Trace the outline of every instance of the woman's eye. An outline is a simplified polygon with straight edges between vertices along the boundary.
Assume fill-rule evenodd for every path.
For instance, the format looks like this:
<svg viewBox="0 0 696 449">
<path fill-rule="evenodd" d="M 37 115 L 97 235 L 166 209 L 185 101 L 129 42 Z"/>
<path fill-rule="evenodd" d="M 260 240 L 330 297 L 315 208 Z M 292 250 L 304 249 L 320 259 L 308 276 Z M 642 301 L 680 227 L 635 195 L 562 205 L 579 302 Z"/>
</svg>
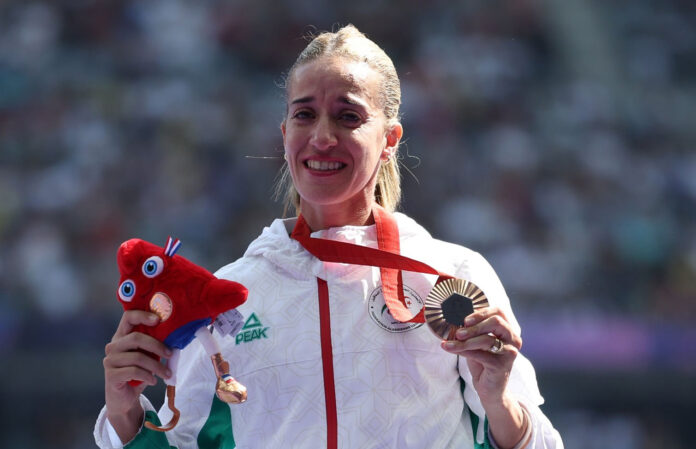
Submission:
<svg viewBox="0 0 696 449">
<path fill-rule="evenodd" d="M 160 257 L 156 256 L 152 256 L 145 261 L 142 267 L 142 271 L 145 276 L 149 278 L 153 278 L 161 273 L 164 267 L 163 261 Z"/>
<path fill-rule="evenodd" d="M 132 280 L 126 280 L 120 284 L 118 291 L 118 294 L 121 300 L 125 302 L 130 302 L 135 294 L 136 289 L 135 284 Z"/>
<path fill-rule="evenodd" d="M 300 119 L 305 119 L 312 118 L 312 116 L 311 112 L 304 110 L 298 110 L 300 111 L 296 111 L 293 115 L 293 118 Z"/>
<path fill-rule="evenodd" d="M 357 123 L 361 121 L 361 117 L 356 113 L 349 112 L 345 112 L 340 115 L 340 118 L 345 121 L 352 123 Z"/>
</svg>

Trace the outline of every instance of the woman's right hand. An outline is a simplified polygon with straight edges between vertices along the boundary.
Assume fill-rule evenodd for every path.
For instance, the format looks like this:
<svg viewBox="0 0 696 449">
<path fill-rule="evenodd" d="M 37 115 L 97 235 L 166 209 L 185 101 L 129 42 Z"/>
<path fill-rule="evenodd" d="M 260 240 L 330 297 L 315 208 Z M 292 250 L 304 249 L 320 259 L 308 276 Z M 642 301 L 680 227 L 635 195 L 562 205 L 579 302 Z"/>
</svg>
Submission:
<svg viewBox="0 0 696 449">
<path fill-rule="evenodd" d="M 140 310 L 130 310 L 124 312 L 112 340 L 105 347 L 105 357 L 103 361 L 105 378 L 105 393 L 107 417 L 119 436 L 122 442 L 126 443 L 134 437 L 140 429 L 144 413 L 139 401 L 139 396 L 146 387 L 157 383 L 157 377 L 166 378 L 172 375 L 166 367 L 143 351 L 151 353 L 161 358 L 168 358 L 172 353 L 165 344 L 148 335 L 138 332 L 133 332 L 134 327 L 138 325 L 154 326 L 160 321 L 156 314 Z M 132 380 L 143 382 L 136 386 L 131 386 L 128 382 Z"/>
</svg>

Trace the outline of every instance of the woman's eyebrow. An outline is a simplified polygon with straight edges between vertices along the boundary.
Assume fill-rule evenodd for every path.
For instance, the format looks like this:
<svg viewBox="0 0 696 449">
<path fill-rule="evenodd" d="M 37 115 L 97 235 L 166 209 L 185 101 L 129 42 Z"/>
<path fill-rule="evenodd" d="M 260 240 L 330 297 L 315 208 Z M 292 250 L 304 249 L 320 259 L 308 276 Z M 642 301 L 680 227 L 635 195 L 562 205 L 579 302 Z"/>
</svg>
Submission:
<svg viewBox="0 0 696 449">
<path fill-rule="evenodd" d="M 351 98 L 346 96 L 342 96 L 338 98 L 338 102 L 355 106 L 358 106 L 364 108 L 367 106 L 362 100 L 355 98 Z"/>
<path fill-rule="evenodd" d="M 305 96 L 307 97 L 302 97 L 294 100 L 289 104 L 308 103 L 309 103 L 313 101 L 314 99 L 314 97 L 310 96 Z"/>
<path fill-rule="evenodd" d="M 350 105 L 362 107 L 366 107 L 366 104 L 362 101 L 356 98 L 351 98 L 346 96 L 342 96 L 337 98 L 337 102 Z M 298 104 L 304 104 L 313 102 L 315 98 L 312 96 L 306 96 L 304 97 L 298 98 L 290 102 L 291 105 Z"/>
</svg>

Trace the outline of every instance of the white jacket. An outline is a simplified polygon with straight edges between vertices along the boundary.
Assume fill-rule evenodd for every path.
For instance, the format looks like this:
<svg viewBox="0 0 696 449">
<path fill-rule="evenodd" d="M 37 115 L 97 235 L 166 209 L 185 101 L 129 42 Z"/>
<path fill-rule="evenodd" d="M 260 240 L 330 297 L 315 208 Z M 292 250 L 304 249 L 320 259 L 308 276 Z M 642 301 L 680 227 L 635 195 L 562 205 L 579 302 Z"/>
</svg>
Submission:
<svg viewBox="0 0 696 449">
<path fill-rule="evenodd" d="M 212 366 L 201 346 L 194 342 L 182 351 L 178 372 L 176 404 L 182 417 L 176 428 L 166 434 L 170 444 L 181 449 L 199 447 L 272 448 L 326 448 L 327 426 L 317 285 L 317 277 L 327 281 L 329 292 L 331 341 L 337 415 L 339 448 L 475 448 L 487 440 L 485 414 L 472 383 L 466 360 L 440 349 L 440 340 L 423 324 L 394 322 L 383 304 L 379 268 L 318 261 L 289 236 L 296 219 L 275 220 L 249 247 L 242 258 L 220 269 L 215 276 L 243 283 L 249 291 L 248 301 L 238 309 L 246 318 L 245 328 L 235 338 L 218 336 L 224 357 L 231 363 L 231 374 L 248 388 L 248 402 L 228 407 L 214 397 L 215 379 Z M 481 255 L 463 247 L 434 239 L 421 226 L 407 216 L 396 213 L 403 255 L 426 263 L 441 272 L 472 281 L 485 292 L 491 305 L 502 307 L 516 332 L 520 331 L 505 292 L 494 271 Z M 533 433 L 528 448 L 562 448 L 561 438 L 537 406 L 543 403 L 531 363 L 520 354 L 514 364 L 508 388 L 530 413 Z M 375 226 L 349 226 L 316 232 L 312 236 L 376 247 Z M 422 305 L 437 276 L 403 272 L 405 291 L 415 311 Z M 95 427 L 95 439 L 101 448 L 114 448 L 107 424 L 103 410 Z M 144 429 L 129 447 L 144 447 L 145 433 L 155 433 Z M 165 404 L 160 413 L 161 422 L 167 423 L 171 415 Z M 154 410 L 144 396 L 141 400 L 146 411 Z M 215 438 L 215 432 L 227 434 L 227 439 Z"/>
</svg>

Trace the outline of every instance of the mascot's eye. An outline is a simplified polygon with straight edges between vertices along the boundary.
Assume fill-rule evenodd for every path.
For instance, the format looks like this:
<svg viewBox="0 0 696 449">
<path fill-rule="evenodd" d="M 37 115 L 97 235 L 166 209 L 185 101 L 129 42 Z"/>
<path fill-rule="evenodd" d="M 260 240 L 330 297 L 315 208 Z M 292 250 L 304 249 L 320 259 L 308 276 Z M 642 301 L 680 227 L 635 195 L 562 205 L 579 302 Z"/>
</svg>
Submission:
<svg viewBox="0 0 696 449">
<path fill-rule="evenodd" d="M 153 278 L 161 273 L 164 267 L 164 262 L 159 256 L 153 256 L 146 260 L 142 267 L 142 271 L 145 276 L 149 278 Z"/>
<path fill-rule="evenodd" d="M 130 302 L 135 294 L 136 289 L 134 281 L 129 280 L 125 280 L 119 287 L 118 292 L 120 299 L 126 302 Z"/>
</svg>

